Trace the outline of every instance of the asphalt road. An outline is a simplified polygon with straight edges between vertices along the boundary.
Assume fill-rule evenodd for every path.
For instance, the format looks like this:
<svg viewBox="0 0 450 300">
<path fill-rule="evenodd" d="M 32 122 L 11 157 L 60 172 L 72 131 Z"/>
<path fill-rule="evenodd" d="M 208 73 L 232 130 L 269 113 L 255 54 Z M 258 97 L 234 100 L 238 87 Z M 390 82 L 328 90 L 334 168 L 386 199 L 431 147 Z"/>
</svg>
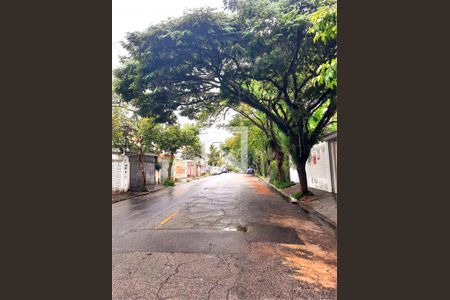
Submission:
<svg viewBox="0 0 450 300">
<path fill-rule="evenodd" d="M 260 179 L 240 174 L 224 174 L 204 178 L 144 196 L 112 204 L 112 299 L 336 299 L 336 238 L 334 233 L 302 211 L 298 206 L 290 204 Z"/>
</svg>

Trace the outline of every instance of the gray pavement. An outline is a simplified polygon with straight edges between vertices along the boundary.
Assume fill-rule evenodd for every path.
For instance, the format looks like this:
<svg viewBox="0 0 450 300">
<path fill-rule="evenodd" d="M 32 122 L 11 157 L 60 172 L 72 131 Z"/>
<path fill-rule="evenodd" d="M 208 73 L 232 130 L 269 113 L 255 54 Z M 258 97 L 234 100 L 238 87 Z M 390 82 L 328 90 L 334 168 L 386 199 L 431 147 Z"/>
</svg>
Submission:
<svg viewBox="0 0 450 300">
<path fill-rule="evenodd" d="M 309 210 L 314 212 L 318 214 L 329 223 L 333 225 L 331 226 L 337 227 L 337 194 L 316 189 L 312 188 L 308 188 L 313 194 L 313 196 L 306 196 L 301 198 L 300 204 Z M 300 190 L 300 184 L 298 183 L 292 186 L 281 190 L 282 193 L 289 197 L 291 194 Z"/>
<path fill-rule="evenodd" d="M 240 174 L 222 174 L 201 179 L 169 189 L 112 204 L 112 299 L 336 299 L 336 239 L 333 232 L 307 215 L 297 206 L 288 203 L 274 190 L 260 179 Z"/>
</svg>

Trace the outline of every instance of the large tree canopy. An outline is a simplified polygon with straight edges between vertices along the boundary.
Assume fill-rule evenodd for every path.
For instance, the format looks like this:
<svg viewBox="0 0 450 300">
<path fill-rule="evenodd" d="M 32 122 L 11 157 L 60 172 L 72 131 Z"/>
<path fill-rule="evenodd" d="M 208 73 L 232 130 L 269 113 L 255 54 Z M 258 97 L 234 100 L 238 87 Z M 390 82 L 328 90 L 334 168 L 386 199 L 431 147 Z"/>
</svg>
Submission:
<svg viewBox="0 0 450 300">
<path fill-rule="evenodd" d="M 272 1 L 268 0 L 240 1 L 232 1 L 233 13 L 216 12 L 210 9 L 195 10 L 181 17 L 152 26 L 147 31 L 128 34 L 124 47 L 131 53 L 123 62 L 123 67 L 116 71 L 116 91 L 127 101 L 133 101 L 142 115 L 156 117 L 159 121 L 170 122 L 175 120 L 174 111 L 180 110 L 183 115 L 195 117 L 202 111 L 214 111 L 220 103 L 230 107 L 243 103 L 265 114 L 289 139 L 291 146 L 290 153 L 298 167 L 303 193 L 307 192 L 305 165 L 311 148 L 317 141 L 336 113 L 336 74 L 337 52 L 335 28 L 336 18 L 335 1 Z M 316 122 L 309 122 L 313 117 Z"/>
</svg>

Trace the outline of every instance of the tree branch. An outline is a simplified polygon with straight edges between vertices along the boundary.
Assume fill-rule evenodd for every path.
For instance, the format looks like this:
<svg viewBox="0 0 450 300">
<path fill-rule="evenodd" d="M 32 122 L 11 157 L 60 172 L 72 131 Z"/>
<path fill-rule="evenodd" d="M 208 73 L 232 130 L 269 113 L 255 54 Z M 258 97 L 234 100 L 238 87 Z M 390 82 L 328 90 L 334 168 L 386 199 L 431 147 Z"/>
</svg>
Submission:
<svg viewBox="0 0 450 300">
<path fill-rule="evenodd" d="M 332 100 L 330 104 L 327 109 L 327 110 L 311 134 L 309 138 L 309 144 L 312 145 L 316 143 L 318 138 L 322 131 L 325 126 L 328 125 L 329 120 L 333 117 L 336 111 L 336 100 L 333 101 Z"/>
</svg>

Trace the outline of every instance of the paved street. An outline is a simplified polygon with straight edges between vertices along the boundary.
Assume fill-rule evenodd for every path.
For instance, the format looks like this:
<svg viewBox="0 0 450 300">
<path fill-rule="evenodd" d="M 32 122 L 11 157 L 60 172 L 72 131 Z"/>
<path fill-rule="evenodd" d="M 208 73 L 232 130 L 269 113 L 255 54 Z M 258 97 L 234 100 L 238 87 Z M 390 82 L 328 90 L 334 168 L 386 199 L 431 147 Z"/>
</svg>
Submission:
<svg viewBox="0 0 450 300">
<path fill-rule="evenodd" d="M 312 219 L 297 206 L 290 204 L 260 179 L 241 174 L 224 174 L 204 178 L 151 194 L 112 204 L 112 299 L 328 299 L 336 299 L 336 239 L 333 231 L 317 221 Z"/>
</svg>

